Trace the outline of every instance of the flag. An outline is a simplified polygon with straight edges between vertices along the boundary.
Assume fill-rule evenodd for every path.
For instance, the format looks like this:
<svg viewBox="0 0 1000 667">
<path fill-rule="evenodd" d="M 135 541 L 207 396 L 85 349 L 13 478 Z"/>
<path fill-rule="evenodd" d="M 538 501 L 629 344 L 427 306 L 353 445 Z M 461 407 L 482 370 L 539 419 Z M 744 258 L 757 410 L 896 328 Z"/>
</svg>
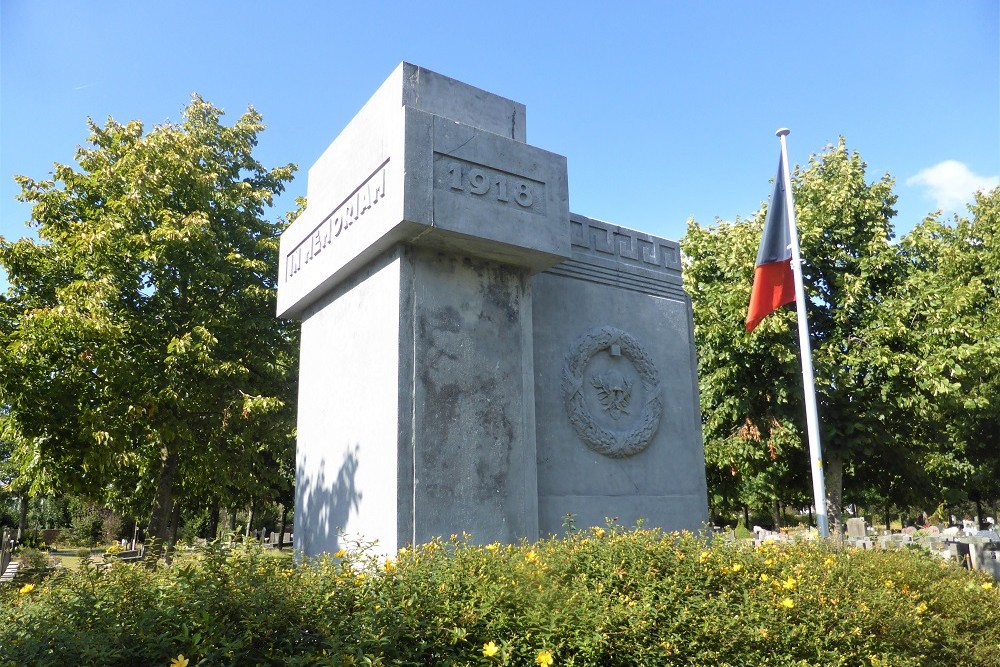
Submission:
<svg viewBox="0 0 1000 667">
<path fill-rule="evenodd" d="M 746 328 L 749 333 L 769 314 L 783 305 L 795 301 L 794 277 L 791 265 L 792 257 L 789 224 L 785 201 L 785 179 L 782 159 L 779 158 L 778 172 L 766 217 L 762 236 L 758 252 L 750 301 L 746 322 Z"/>
</svg>

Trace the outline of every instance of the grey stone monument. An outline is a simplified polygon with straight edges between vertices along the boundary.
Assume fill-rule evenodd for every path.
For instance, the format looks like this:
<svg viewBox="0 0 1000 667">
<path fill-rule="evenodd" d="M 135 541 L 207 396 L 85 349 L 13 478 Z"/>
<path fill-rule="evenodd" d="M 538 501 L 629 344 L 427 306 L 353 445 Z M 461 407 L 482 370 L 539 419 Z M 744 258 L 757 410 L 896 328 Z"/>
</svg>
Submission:
<svg viewBox="0 0 1000 667">
<path fill-rule="evenodd" d="M 566 158 L 526 144 L 524 105 L 403 62 L 316 162 L 308 173 L 308 208 L 282 235 L 277 315 L 302 319 L 298 428 L 295 549 L 306 556 L 339 549 L 345 535 L 376 541 L 385 553 L 441 535 L 469 532 L 475 542 L 512 541 L 561 532 L 567 513 L 580 525 L 602 525 L 607 517 L 671 529 L 699 529 L 708 518 L 690 303 L 681 286 L 677 243 L 569 213 Z"/>
</svg>

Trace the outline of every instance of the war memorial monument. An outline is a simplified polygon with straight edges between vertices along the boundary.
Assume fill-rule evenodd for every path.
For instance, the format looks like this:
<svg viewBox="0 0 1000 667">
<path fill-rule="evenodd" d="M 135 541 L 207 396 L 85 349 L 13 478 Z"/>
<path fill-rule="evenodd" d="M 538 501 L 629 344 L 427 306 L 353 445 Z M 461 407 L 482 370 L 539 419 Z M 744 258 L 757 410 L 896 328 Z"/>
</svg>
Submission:
<svg viewBox="0 0 1000 667">
<path fill-rule="evenodd" d="M 475 543 L 511 542 L 562 533 L 566 514 L 580 527 L 603 525 L 609 516 L 626 525 L 698 530 L 708 518 L 690 299 L 682 290 L 679 247 L 674 242 L 570 212 L 566 158 L 527 144 L 525 106 L 405 62 L 396 69 L 308 172 L 308 208 L 282 235 L 277 315 L 302 320 L 294 548 L 305 556 L 338 550 L 347 536 L 362 537 L 386 553 L 439 536 L 468 532 Z"/>
</svg>

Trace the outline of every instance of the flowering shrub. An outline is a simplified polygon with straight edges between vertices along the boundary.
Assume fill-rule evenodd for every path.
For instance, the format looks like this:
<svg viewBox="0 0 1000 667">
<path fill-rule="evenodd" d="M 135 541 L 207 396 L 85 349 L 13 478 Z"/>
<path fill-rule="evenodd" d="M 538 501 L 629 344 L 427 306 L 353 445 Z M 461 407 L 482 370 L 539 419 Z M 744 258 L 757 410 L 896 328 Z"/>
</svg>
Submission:
<svg viewBox="0 0 1000 667">
<path fill-rule="evenodd" d="M 102 571 L 86 564 L 78 572 L 61 572 L 25 591 L 5 586 L 0 593 L 0 665 L 512 665 L 554 667 L 561 665 L 969 665 L 1000 666 L 1000 588 L 987 578 L 915 552 L 834 551 L 822 545 L 794 544 L 755 548 L 707 542 L 698 536 L 606 527 L 534 543 L 477 546 L 458 536 L 403 550 L 392 560 L 352 549 L 300 565 L 270 555 L 251 543 L 226 550 L 218 546 L 175 559 L 174 566 L 155 569 L 117 563 Z"/>
</svg>

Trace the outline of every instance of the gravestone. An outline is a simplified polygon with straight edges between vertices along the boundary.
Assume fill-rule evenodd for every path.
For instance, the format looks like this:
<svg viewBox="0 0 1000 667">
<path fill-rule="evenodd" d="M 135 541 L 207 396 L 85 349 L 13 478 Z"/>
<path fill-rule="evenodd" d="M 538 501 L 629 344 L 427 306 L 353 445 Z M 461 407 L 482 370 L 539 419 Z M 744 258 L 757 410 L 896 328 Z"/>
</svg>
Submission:
<svg viewBox="0 0 1000 667">
<path fill-rule="evenodd" d="M 681 286 L 679 248 L 674 242 L 569 212 L 566 158 L 526 144 L 524 105 L 403 62 L 308 171 L 308 207 L 281 237 L 277 315 L 302 320 L 297 457 L 295 550 L 308 556 L 339 549 L 346 535 L 377 541 L 382 552 L 466 531 L 476 543 L 530 539 L 561 532 L 567 513 L 581 524 L 603 524 L 606 517 L 669 529 L 701 529 L 708 518 L 690 302 Z"/>
<path fill-rule="evenodd" d="M 862 539 L 867 537 L 865 520 L 863 518 L 849 518 L 846 522 L 847 534 L 849 539 Z"/>
</svg>

